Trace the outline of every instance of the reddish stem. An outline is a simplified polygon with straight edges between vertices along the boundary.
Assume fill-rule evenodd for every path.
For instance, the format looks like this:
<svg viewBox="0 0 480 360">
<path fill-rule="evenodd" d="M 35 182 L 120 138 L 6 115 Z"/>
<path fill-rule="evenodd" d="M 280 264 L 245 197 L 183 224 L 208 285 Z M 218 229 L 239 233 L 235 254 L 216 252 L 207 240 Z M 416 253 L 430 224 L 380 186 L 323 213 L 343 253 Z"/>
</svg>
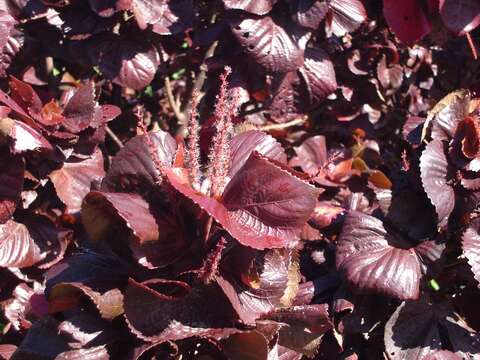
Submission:
<svg viewBox="0 0 480 360">
<path fill-rule="evenodd" d="M 473 57 L 476 61 L 478 58 L 478 56 L 476 48 L 472 38 L 469 31 L 468 33 L 467 31 L 466 36 L 466 37 L 468 41 Z"/>
</svg>

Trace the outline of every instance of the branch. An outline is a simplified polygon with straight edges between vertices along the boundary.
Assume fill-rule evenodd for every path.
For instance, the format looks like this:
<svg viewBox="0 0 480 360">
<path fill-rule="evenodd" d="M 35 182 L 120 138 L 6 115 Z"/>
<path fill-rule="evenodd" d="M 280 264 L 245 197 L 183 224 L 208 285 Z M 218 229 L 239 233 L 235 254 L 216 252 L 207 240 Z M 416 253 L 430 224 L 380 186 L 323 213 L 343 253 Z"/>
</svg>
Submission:
<svg viewBox="0 0 480 360">
<path fill-rule="evenodd" d="M 105 129 L 107 134 L 120 149 L 124 147 L 123 143 L 122 142 L 116 135 L 109 127 L 108 125 L 105 125 Z"/>
<path fill-rule="evenodd" d="M 303 116 L 303 117 L 295 119 L 285 123 L 264 125 L 259 127 L 259 130 L 266 131 L 282 130 L 291 127 L 304 124 L 307 120 L 307 116 Z"/>
</svg>

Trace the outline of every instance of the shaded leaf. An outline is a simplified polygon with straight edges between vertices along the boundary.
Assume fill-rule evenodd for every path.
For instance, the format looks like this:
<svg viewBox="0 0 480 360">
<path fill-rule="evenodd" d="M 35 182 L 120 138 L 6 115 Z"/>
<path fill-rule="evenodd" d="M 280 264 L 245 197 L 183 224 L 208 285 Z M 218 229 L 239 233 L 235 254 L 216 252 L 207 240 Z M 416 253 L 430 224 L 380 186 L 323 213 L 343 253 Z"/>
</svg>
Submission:
<svg viewBox="0 0 480 360">
<path fill-rule="evenodd" d="M 400 305 L 388 321 L 385 327 L 385 342 L 386 352 L 390 360 L 403 359 L 422 359 L 446 347 L 452 346 L 453 350 L 463 358 L 474 358 L 478 354 L 480 343 L 477 335 L 453 310 L 447 303 L 433 304 L 423 298 L 419 301 L 406 301 Z"/>
<path fill-rule="evenodd" d="M 140 135 L 129 140 L 113 159 L 109 169 L 102 185 L 107 191 L 120 191 L 133 192 L 138 191 L 141 186 L 155 186 L 156 183 L 160 176 L 153 162 L 149 149 L 146 135 Z M 174 139 L 169 133 L 162 131 L 150 132 L 149 136 L 156 150 L 159 161 L 166 166 L 171 165 L 176 151 L 177 145 Z"/>
<path fill-rule="evenodd" d="M 463 250 L 464 254 L 467 259 L 476 280 L 480 283 L 480 233 L 479 235 L 480 227 L 480 219 L 475 219 L 465 231 L 462 237 Z"/>
<path fill-rule="evenodd" d="M 329 9 L 329 0 L 297 0 L 297 6 L 295 14 L 294 13 L 293 18 L 299 25 L 310 28 L 315 30 L 319 27 L 320 23 L 324 18 L 326 16 Z"/>
<path fill-rule="evenodd" d="M 325 51 L 317 47 L 310 47 L 305 50 L 305 58 L 303 66 L 299 69 L 299 73 L 302 75 L 308 90 L 309 98 L 309 106 L 315 106 L 322 102 L 325 98 L 336 90 L 337 84 L 333 65 Z"/>
<path fill-rule="evenodd" d="M 132 330 L 138 337 L 153 342 L 184 339 L 192 336 L 222 338 L 226 337 L 237 331 L 233 327 L 236 316 L 227 299 L 221 294 L 221 290 L 215 285 L 191 288 L 185 283 L 178 281 L 162 280 L 158 279 L 140 283 L 130 280 L 124 295 L 124 306 L 126 318 Z"/>
<path fill-rule="evenodd" d="M 223 258 L 221 273 L 217 276 L 217 282 L 220 286 L 243 322 L 251 325 L 261 316 L 271 312 L 278 307 L 289 306 L 297 292 L 299 283 L 298 262 L 294 252 L 283 250 L 271 250 L 253 257 L 248 249 L 242 250 L 237 248 L 238 254 Z M 245 258 L 250 259 L 253 261 L 245 261 Z M 239 266 L 237 262 L 244 262 Z"/>
<path fill-rule="evenodd" d="M 142 40 L 136 41 L 111 36 L 99 41 L 90 50 L 90 57 L 92 62 L 98 65 L 101 72 L 108 78 L 117 84 L 137 90 L 142 89 L 152 82 L 160 62 L 160 58 L 157 50 L 151 45 Z"/>
<path fill-rule="evenodd" d="M 458 35 L 462 35 L 475 29 L 480 23 L 480 2 L 473 0 L 440 0 L 439 8 L 442 19 L 445 26 Z"/>
<path fill-rule="evenodd" d="M 0 153 L 0 223 L 5 223 L 13 214 L 20 199 L 20 195 L 23 187 L 24 169 L 25 165 L 21 157 L 17 155 L 12 155 L 4 149 Z"/>
</svg>

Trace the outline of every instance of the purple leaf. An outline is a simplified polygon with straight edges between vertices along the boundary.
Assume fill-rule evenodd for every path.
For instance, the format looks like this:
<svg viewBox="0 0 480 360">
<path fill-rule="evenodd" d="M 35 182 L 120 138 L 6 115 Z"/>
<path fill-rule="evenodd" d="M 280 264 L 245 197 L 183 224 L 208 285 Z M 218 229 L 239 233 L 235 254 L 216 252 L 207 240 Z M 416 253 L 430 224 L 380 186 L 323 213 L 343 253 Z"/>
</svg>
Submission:
<svg viewBox="0 0 480 360">
<path fill-rule="evenodd" d="M 221 271 L 217 278 L 218 283 L 243 322 L 253 325 L 258 318 L 276 309 L 276 308 L 290 305 L 298 289 L 299 276 L 298 269 L 298 260 L 296 255 L 293 251 L 273 249 L 257 256 L 249 249 L 238 248 L 236 253 L 224 258 Z M 256 274 L 252 278 L 251 274 Z"/>
<path fill-rule="evenodd" d="M 465 231 L 462 238 L 463 250 L 464 254 L 467 259 L 476 280 L 480 283 L 480 227 L 480 219 L 475 219 Z"/>
<path fill-rule="evenodd" d="M 431 31 L 431 27 L 426 15 L 423 10 L 419 1 L 417 0 L 410 0 L 402 1 L 401 3 L 395 0 L 384 0 L 383 3 L 384 15 L 388 25 L 392 31 L 402 42 L 409 43 L 413 43 L 421 39 Z"/>
<path fill-rule="evenodd" d="M 440 0 L 439 9 L 444 25 L 459 36 L 471 31 L 475 29 L 480 23 L 480 3 L 475 0 Z"/>
<path fill-rule="evenodd" d="M 130 280 L 124 295 L 124 306 L 126 319 L 133 333 L 142 339 L 153 342 L 185 339 L 193 336 L 202 337 L 224 338 L 238 331 L 232 327 L 236 319 L 236 315 L 228 301 L 216 285 L 192 288 L 185 283 L 178 281 L 156 279 L 140 283 Z"/>
<path fill-rule="evenodd" d="M 141 29 L 145 29 L 149 25 L 153 25 L 153 31 L 161 35 L 169 35 L 179 33 L 184 31 L 192 25 L 195 14 L 193 0 L 179 0 L 175 1 L 163 0 L 131 0 L 130 9 L 134 14 L 138 24 Z"/>
<path fill-rule="evenodd" d="M 332 32 L 339 37 L 343 36 L 347 33 L 357 30 L 366 19 L 367 15 L 365 8 L 360 0 L 330 0 L 330 8 L 332 13 L 331 26 Z"/>
<path fill-rule="evenodd" d="M 153 162 L 145 135 L 141 135 L 135 137 L 128 141 L 112 160 L 111 166 L 107 173 L 102 186 L 108 191 L 137 192 L 141 186 L 156 186 L 157 180 L 160 176 Z M 150 132 L 149 136 L 154 146 L 159 160 L 163 165 L 170 166 L 173 161 L 177 147 L 176 142 L 169 133 L 162 131 L 155 132 Z"/>
<path fill-rule="evenodd" d="M 230 144 L 231 154 L 231 163 L 229 176 L 233 177 L 248 159 L 253 151 L 255 151 L 261 154 L 271 160 L 274 160 L 280 163 L 286 163 L 287 159 L 285 152 L 281 144 L 272 137 L 272 136 L 260 131 L 255 130 L 251 130 L 239 134 L 233 137 Z"/>
<path fill-rule="evenodd" d="M 337 243 L 336 260 L 337 268 L 342 271 L 349 282 L 360 290 L 384 294 L 401 299 L 415 299 L 419 297 L 420 281 L 428 264 L 439 259 L 443 250 L 443 246 L 432 241 L 425 241 L 414 247 L 405 240 L 387 232 L 381 221 L 371 216 L 355 211 L 350 211 L 345 220 L 342 231 Z"/>
<path fill-rule="evenodd" d="M 300 167 L 304 172 L 310 175 L 316 175 L 322 166 L 323 167 L 327 162 L 328 157 L 325 136 L 321 135 L 316 135 L 318 136 L 311 137 L 306 140 L 299 146 L 294 148 L 297 156 L 291 159 L 289 163 L 290 166 Z"/>
<path fill-rule="evenodd" d="M 70 132 L 77 133 L 89 127 L 92 121 L 94 120 L 96 104 L 94 82 L 90 81 L 79 87 L 73 94 L 64 108 L 63 115 L 65 118 L 63 124 Z"/>
<path fill-rule="evenodd" d="M 329 0 L 297 0 L 298 4 L 297 5 L 296 12 L 293 16 L 293 19 L 300 25 L 314 30 L 318 28 L 321 22 L 325 17 L 329 9 Z"/>
<path fill-rule="evenodd" d="M 82 218 L 86 229 L 93 241 L 107 241 L 112 229 L 127 228 L 132 236 L 131 240 L 128 235 L 129 244 L 134 256 L 141 264 L 150 268 L 165 266 L 174 262 L 183 255 L 184 250 L 188 244 L 186 232 L 179 230 L 183 227 L 179 220 L 170 214 L 162 213 L 155 214 L 146 201 L 136 194 L 91 192 L 86 196 L 82 209 Z"/>
<path fill-rule="evenodd" d="M 43 104 L 37 94 L 30 85 L 15 78 L 12 75 L 9 84 L 12 100 L 14 101 L 34 119 L 42 124 L 42 115 L 41 115 Z"/>
<path fill-rule="evenodd" d="M 268 72 L 283 72 L 292 71 L 303 65 L 305 48 L 308 37 L 304 29 L 292 25 L 291 28 L 285 29 L 281 26 L 275 23 L 271 17 L 266 16 L 262 18 L 247 18 L 243 20 L 232 24 L 232 30 L 240 44 L 256 63 Z"/>
<path fill-rule="evenodd" d="M 385 333 L 384 337 L 386 352 L 391 360 L 410 359 L 423 359 L 446 347 L 452 347 L 454 351 L 464 359 L 474 358 L 480 349 L 478 336 L 453 310 L 447 303 L 433 303 L 424 298 L 419 301 L 406 301 L 400 305 L 388 321 L 385 327 Z"/>
<path fill-rule="evenodd" d="M 303 65 L 299 70 L 300 74 L 302 75 L 308 90 L 309 98 L 309 106 L 315 106 L 322 102 L 325 98 L 336 90 L 337 86 L 333 65 L 325 51 L 317 47 L 311 47 L 306 49 L 305 54 L 305 60 Z"/>
<path fill-rule="evenodd" d="M 449 215 L 453 210 L 455 203 L 455 194 L 453 188 L 447 183 L 448 179 L 448 163 L 444 148 L 444 143 L 439 140 L 434 140 L 427 145 L 420 158 L 420 168 L 423 187 L 429 199 L 435 207 L 438 217 L 439 225 L 443 226 L 447 224 Z"/>
<path fill-rule="evenodd" d="M 188 176 L 179 169 L 167 169 L 167 175 L 170 182 L 174 187 L 186 196 L 191 199 L 212 216 L 235 238 L 244 245 L 259 249 L 282 247 L 294 243 L 315 205 L 317 190 L 313 187 L 273 164 L 258 154 L 252 153 L 246 163 L 235 175 L 228 184 L 220 201 L 206 196 L 193 190 L 188 181 Z"/>
<path fill-rule="evenodd" d="M 57 194 L 60 199 L 67 207 L 67 213 L 75 213 L 79 211 L 81 207 L 83 199 L 90 191 L 92 182 L 100 182 L 105 175 L 102 153 L 98 147 L 90 158 L 81 161 L 73 162 L 65 162 L 61 168 L 50 173 L 49 177 L 53 184 Z"/>
<path fill-rule="evenodd" d="M 259 331 L 248 331 L 234 334 L 221 342 L 222 350 L 230 360 L 240 360 L 244 359 L 255 360 L 261 360 L 268 359 L 269 348 L 267 339 Z"/>
<path fill-rule="evenodd" d="M 112 36 L 99 41 L 95 46 L 91 48 L 90 57 L 92 62 L 98 65 L 101 72 L 107 77 L 117 84 L 137 90 L 142 89 L 152 81 L 154 77 L 160 62 L 160 58 L 157 50 L 151 45 L 143 40 L 130 40 Z"/>
<path fill-rule="evenodd" d="M 20 199 L 20 195 L 23 187 L 25 165 L 22 158 L 17 155 L 12 155 L 4 149 L 0 153 L 0 224 L 5 223 L 13 214 Z"/>
<path fill-rule="evenodd" d="M 276 2 L 276 0 L 223 0 L 226 9 L 237 9 L 241 10 L 258 15 L 264 15 L 268 13 Z"/>
<path fill-rule="evenodd" d="M 50 311 L 57 312 L 57 301 L 61 305 L 65 304 L 66 299 L 73 303 L 78 301 L 78 293 L 82 293 L 90 299 L 95 305 L 99 311 L 101 316 L 106 319 L 112 319 L 123 313 L 123 298 L 122 294 L 118 288 L 125 286 L 128 277 L 125 269 L 122 263 L 112 256 L 104 255 L 92 251 L 85 253 L 75 254 L 63 262 L 50 269 L 46 276 L 46 294 L 50 304 Z"/>
</svg>

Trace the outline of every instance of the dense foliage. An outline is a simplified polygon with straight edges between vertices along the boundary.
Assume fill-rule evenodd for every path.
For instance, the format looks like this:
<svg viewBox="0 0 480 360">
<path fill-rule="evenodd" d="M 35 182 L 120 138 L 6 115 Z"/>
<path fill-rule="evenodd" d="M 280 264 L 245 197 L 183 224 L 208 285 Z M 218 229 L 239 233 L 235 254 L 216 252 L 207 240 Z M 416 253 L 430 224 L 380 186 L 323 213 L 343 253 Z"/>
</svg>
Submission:
<svg viewBox="0 0 480 360">
<path fill-rule="evenodd" d="M 452 360 L 480 358 L 480 317 L 476 308 L 480 298 L 480 65 L 477 54 L 480 1 L 471 0 L 0 0 L 0 359 L 126 359 L 330 359 Z"/>
</svg>

